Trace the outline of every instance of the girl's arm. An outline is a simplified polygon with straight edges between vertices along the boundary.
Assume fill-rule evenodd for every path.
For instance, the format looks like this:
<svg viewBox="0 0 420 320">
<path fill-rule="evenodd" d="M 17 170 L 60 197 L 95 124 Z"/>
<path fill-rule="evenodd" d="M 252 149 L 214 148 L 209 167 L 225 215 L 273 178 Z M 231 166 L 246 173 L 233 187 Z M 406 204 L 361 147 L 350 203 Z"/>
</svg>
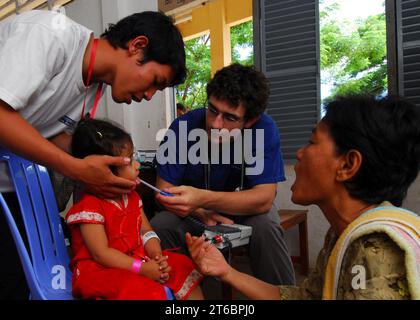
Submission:
<svg viewBox="0 0 420 320">
<path fill-rule="evenodd" d="M 150 238 L 144 245 L 145 250 L 148 256 L 159 264 L 160 269 L 162 273 L 162 279 L 165 281 L 169 279 L 169 273 L 171 270 L 171 268 L 167 262 L 167 256 L 162 256 L 162 251 L 161 247 L 160 242 L 157 238 Z M 153 230 L 143 209 L 141 209 L 142 221 L 142 229 L 141 227 L 142 234 L 146 234 L 148 232 Z"/>
<path fill-rule="evenodd" d="M 156 238 L 152 238 L 144 245 L 146 253 L 150 258 L 155 259 L 162 256 L 162 250 L 160 245 L 160 241 Z M 142 224 L 141 231 L 143 235 L 150 231 L 154 231 L 153 230 L 147 217 L 144 212 L 143 208 L 141 208 Z"/>
<path fill-rule="evenodd" d="M 133 263 L 135 259 L 118 250 L 109 247 L 107 238 L 104 226 L 100 224 L 94 224 L 82 223 L 80 225 L 80 229 L 83 240 L 88 249 L 91 256 L 95 261 L 105 267 L 122 269 L 130 271 Z M 140 270 L 140 274 L 156 281 L 162 282 L 162 273 L 159 269 L 159 264 L 153 260 L 148 260 L 150 261 L 144 262 Z"/>
<path fill-rule="evenodd" d="M 108 247 L 108 241 L 104 226 L 101 224 L 97 224 L 81 223 L 80 228 L 81 234 L 85 244 L 87 247 L 92 258 L 97 262 L 105 267 L 118 268 L 127 270 L 131 270 L 131 267 L 135 259 L 125 254 L 118 250 Z"/>
</svg>

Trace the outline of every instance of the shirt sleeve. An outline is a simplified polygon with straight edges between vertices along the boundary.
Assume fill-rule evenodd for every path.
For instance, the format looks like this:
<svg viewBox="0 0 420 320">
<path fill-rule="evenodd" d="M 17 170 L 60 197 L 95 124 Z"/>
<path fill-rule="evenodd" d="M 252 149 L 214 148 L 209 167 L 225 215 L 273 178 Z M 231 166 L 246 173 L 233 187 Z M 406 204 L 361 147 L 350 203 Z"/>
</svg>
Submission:
<svg viewBox="0 0 420 320">
<path fill-rule="evenodd" d="M 265 128 L 257 129 L 262 131 L 255 131 L 252 144 L 252 156 L 249 152 L 246 145 L 244 147 L 246 166 L 245 172 L 246 180 L 246 187 L 251 188 L 257 185 L 264 184 L 275 183 L 285 181 L 284 165 L 280 147 L 280 138 L 278 130 L 274 123 L 275 122 L 267 121 Z M 245 135 L 244 139 L 245 145 L 249 140 Z"/>
<path fill-rule="evenodd" d="M 315 270 L 310 273 L 308 277 L 304 279 L 300 286 L 282 285 L 279 286 L 281 300 L 322 300 L 323 277 L 320 271 L 316 268 Z"/>
<path fill-rule="evenodd" d="M 85 196 L 70 209 L 66 217 L 66 221 L 68 225 L 84 223 L 95 224 L 100 224 L 105 225 L 105 216 L 103 208 L 100 203 L 100 200 L 92 196 Z"/>
<path fill-rule="evenodd" d="M 376 233 L 364 236 L 354 241 L 346 251 L 340 275 L 339 286 L 339 295 L 345 300 L 395 300 L 410 299 L 410 293 L 408 287 L 404 259 L 404 253 L 392 239 L 384 233 Z"/>
<path fill-rule="evenodd" d="M 313 300 L 314 298 L 309 291 L 308 291 L 304 288 L 303 288 L 296 286 L 279 286 L 280 296 L 280 300 Z"/>
<path fill-rule="evenodd" d="M 22 109 L 30 103 L 31 97 L 42 91 L 48 83 L 58 72 L 63 65 L 65 60 L 65 55 L 64 48 L 61 41 L 49 30 L 45 26 L 26 23 L 17 23 L 13 28 L 13 30 L 0 48 L 0 91 L 0 99 L 16 110 Z"/>
</svg>

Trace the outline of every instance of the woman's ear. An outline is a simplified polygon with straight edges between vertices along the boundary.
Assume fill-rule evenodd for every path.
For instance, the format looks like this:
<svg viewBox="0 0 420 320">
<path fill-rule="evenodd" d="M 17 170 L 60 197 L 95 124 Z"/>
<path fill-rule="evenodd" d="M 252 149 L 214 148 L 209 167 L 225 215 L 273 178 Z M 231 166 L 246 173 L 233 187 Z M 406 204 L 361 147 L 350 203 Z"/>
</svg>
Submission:
<svg viewBox="0 0 420 320">
<path fill-rule="evenodd" d="M 337 175 L 336 177 L 337 181 L 344 182 L 349 180 L 353 178 L 357 173 L 360 169 L 362 162 L 363 158 L 361 153 L 357 150 L 351 149 L 353 150 L 349 150 L 346 154 L 342 156 L 341 162 L 337 170 Z"/>
<path fill-rule="evenodd" d="M 149 42 L 148 37 L 142 35 L 133 39 L 128 42 L 128 50 L 131 56 L 132 55 L 137 55 L 141 52 L 147 47 L 148 43 Z"/>
</svg>

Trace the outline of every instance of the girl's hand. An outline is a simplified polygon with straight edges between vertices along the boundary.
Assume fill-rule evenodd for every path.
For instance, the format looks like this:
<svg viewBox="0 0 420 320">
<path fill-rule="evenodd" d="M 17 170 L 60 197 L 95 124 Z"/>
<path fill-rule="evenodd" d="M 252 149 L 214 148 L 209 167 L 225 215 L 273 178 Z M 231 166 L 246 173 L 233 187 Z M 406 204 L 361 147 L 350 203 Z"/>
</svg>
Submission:
<svg viewBox="0 0 420 320">
<path fill-rule="evenodd" d="M 163 279 L 161 280 L 167 281 L 169 278 L 169 272 L 171 271 L 171 267 L 169 265 L 167 261 L 168 260 L 168 256 L 163 256 L 160 252 L 159 254 L 155 254 L 151 257 L 154 257 L 154 259 L 159 265 L 159 269 L 161 270 L 162 274 L 161 278 Z"/>
<path fill-rule="evenodd" d="M 159 261 L 159 267 L 162 273 L 162 279 L 165 281 L 169 280 L 169 274 L 172 268 L 171 267 L 167 262 L 168 256 L 162 256 L 160 260 Z"/>
<path fill-rule="evenodd" d="M 140 274 L 162 284 L 167 280 L 163 279 L 168 276 L 168 275 L 164 273 L 160 270 L 160 266 L 158 262 L 154 259 L 150 259 L 150 260 L 143 262 L 143 263 L 140 270 Z"/>
</svg>

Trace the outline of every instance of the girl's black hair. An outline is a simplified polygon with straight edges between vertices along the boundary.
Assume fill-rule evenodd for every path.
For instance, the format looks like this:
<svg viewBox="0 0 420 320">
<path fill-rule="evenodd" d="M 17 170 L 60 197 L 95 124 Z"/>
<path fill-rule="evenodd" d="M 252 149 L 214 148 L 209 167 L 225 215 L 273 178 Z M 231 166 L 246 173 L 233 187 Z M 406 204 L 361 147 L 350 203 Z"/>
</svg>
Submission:
<svg viewBox="0 0 420 320">
<path fill-rule="evenodd" d="M 71 145 L 71 152 L 74 157 L 82 159 L 90 155 L 99 155 L 120 156 L 122 152 L 128 148 L 134 149 L 133 143 L 130 135 L 118 126 L 110 122 L 96 119 L 86 119 L 79 122 L 73 134 Z M 111 167 L 111 170 L 116 174 L 116 167 Z"/>
</svg>

